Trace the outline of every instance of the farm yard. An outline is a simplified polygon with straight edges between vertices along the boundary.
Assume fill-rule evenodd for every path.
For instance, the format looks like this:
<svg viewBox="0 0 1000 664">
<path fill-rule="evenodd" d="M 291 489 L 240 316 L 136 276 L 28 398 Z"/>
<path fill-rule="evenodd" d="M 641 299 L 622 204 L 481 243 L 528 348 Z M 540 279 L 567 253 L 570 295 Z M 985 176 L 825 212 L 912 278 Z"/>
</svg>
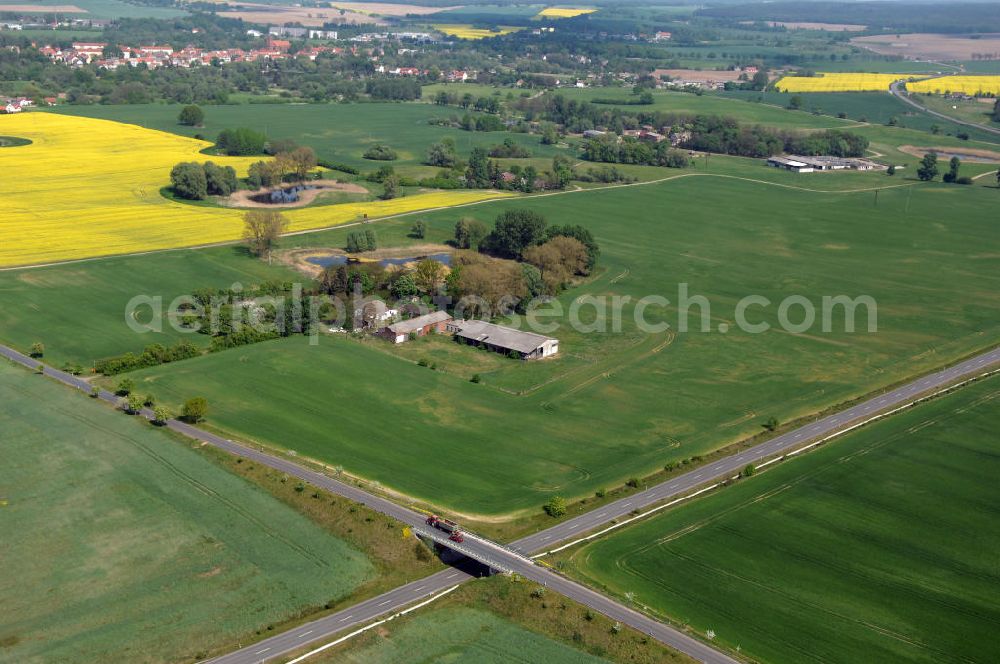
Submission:
<svg viewBox="0 0 1000 664">
<path fill-rule="evenodd" d="M 434 372 L 406 357 L 346 339 L 322 339 L 317 347 L 300 338 L 269 342 L 135 373 L 142 387 L 172 405 L 199 394 L 213 405 L 212 425 L 250 439 L 292 449 L 396 489 L 467 514 L 496 516 L 534 509 L 554 493 L 575 497 L 660 469 L 665 462 L 702 454 L 756 432 L 769 416 L 787 422 L 985 347 L 1000 328 L 989 304 L 996 299 L 994 255 L 980 250 L 996 232 L 984 211 L 994 192 L 985 188 L 950 188 L 943 185 L 882 189 L 879 198 L 879 224 L 870 223 L 874 191 L 824 193 L 723 177 L 688 176 L 659 184 L 536 198 L 530 206 L 554 223 L 581 223 L 592 229 L 603 250 L 601 273 L 560 298 L 565 311 L 582 295 L 667 296 L 674 302 L 681 281 L 713 302 L 712 327 L 731 320 L 734 302 L 748 293 L 763 294 L 775 303 L 787 295 L 868 294 L 878 301 L 878 333 L 752 334 L 697 333 L 644 335 L 636 331 L 627 305 L 622 333 L 586 334 L 561 326 L 559 358 L 539 363 L 512 363 L 482 372 L 483 384 L 474 385 L 452 356 Z M 459 215 L 445 211 L 425 214 L 430 242 L 447 239 Z M 343 232 L 333 231 L 287 239 L 285 246 L 342 246 Z M 498 202 L 477 206 L 470 214 L 484 220 L 519 204 Z M 412 221 L 390 220 L 379 225 L 384 238 L 403 237 Z M 676 308 L 656 312 L 656 319 L 671 321 Z M 461 458 L 443 470 L 434 459 Z M 583 321 L 593 322 L 594 311 L 583 309 Z M 699 202 L 706 198 L 717 202 L 710 211 Z M 773 309 L 759 314 L 774 325 Z M 67 267 L 40 272 L 52 278 Z M 55 350 L 59 339 L 43 339 Z M 432 344 L 426 358 L 436 360 Z"/>
<path fill-rule="evenodd" d="M 333 600 L 343 599 L 375 573 L 365 554 L 335 537 L 267 493 L 209 461 L 177 439 L 32 373 L 4 362 L 0 364 L 0 429 L 4 434 L 4 462 L 0 470 L 0 516 L 7 534 L 1 546 L 4 569 L 0 592 L 5 614 L 0 629 L 4 661 L 190 661 Z"/>
<path fill-rule="evenodd" d="M 169 180 L 170 169 L 181 160 L 206 159 L 200 153 L 209 143 L 119 123 L 44 113 L 28 113 L 0 118 L 0 133 L 33 140 L 32 144 L 0 152 L 0 165 L 8 174 L 0 199 L 6 213 L 0 225 L 5 241 L 0 250 L 0 266 L 35 264 L 239 240 L 244 229 L 240 210 L 190 206 L 165 199 L 158 192 Z M 359 220 L 366 214 L 371 218 L 474 202 L 505 195 L 487 191 L 438 191 L 393 199 L 287 211 L 291 231 L 327 227 Z M 254 158 L 211 158 L 222 165 L 235 165 L 242 174 Z M 74 154 L 82 166 L 72 168 L 65 164 L 65 154 Z M 145 156 L 140 162 L 135 159 L 136 153 Z"/>
<path fill-rule="evenodd" d="M 633 594 L 634 602 L 703 634 L 711 629 L 716 641 L 757 661 L 896 662 L 992 661 L 997 657 L 995 627 L 1000 615 L 995 599 L 1000 590 L 994 552 L 1000 544 L 1000 513 L 991 479 L 1000 469 L 994 435 L 1000 423 L 1000 379 L 991 378 L 861 430 L 698 501 L 674 509 L 572 552 L 567 569 L 616 595 Z"/>
</svg>

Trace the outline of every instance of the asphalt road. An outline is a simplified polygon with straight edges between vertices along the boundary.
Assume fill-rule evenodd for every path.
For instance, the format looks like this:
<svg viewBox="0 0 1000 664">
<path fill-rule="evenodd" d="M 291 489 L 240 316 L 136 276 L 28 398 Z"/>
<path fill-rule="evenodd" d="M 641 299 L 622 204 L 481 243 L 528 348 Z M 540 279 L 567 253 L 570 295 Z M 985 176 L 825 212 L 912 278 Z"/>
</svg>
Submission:
<svg viewBox="0 0 1000 664">
<path fill-rule="evenodd" d="M 282 458 L 224 438 L 173 419 L 166 426 L 182 434 L 281 471 L 390 516 L 476 560 L 505 571 L 512 571 L 645 633 L 699 661 L 714 664 L 733 664 L 736 660 L 671 627 L 650 618 L 530 560 L 528 554 L 549 548 L 648 506 L 686 494 L 700 487 L 737 474 L 746 465 L 789 453 L 814 440 L 823 438 L 885 411 L 905 405 L 921 395 L 983 373 L 1000 362 L 999 347 L 764 442 L 753 447 L 566 521 L 517 541 L 507 547 L 468 533 L 460 546 L 449 542 L 442 533 L 424 525 L 425 515 Z M 254 664 L 328 638 L 355 625 L 396 611 L 438 591 L 472 578 L 466 573 L 450 569 L 403 586 L 349 608 L 233 652 L 211 661 L 228 664 Z M 45 375 L 89 393 L 91 387 L 85 380 L 46 366 Z M 32 369 L 40 363 L 6 346 L 0 346 L 0 355 Z M 116 404 L 117 396 L 101 391 L 100 398 Z M 150 418 L 153 414 L 144 410 L 143 416 Z"/>
<path fill-rule="evenodd" d="M 897 81 L 890 84 L 890 93 L 905 103 L 933 116 L 946 120 L 953 123 L 981 130 L 995 134 L 1000 135 L 1000 129 L 955 118 L 933 110 L 924 106 L 910 97 L 900 89 L 901 82 Z"/>
</svg>

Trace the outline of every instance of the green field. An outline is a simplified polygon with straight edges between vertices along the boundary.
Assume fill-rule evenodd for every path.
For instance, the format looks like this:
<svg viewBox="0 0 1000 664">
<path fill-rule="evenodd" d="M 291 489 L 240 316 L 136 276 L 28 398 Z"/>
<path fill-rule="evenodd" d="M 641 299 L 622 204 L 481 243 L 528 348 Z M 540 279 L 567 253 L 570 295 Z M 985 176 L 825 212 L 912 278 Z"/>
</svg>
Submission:
<svg viewBox="0 0 1000 664">
<path fill-rule="evenodd" d="M 995 553 L 1000 545 L 1000 512 L 994 480 L 1000 469 L 996 432 L 1000 424 L 1000 380 L 992 378 L 874 425 L 711 496 L 646 521 L 576 551 L 569 560 L 571 569 L 615 594 L 634 593 L 635 602 L 703 633 L 713 629 L 717 643 L 736 649 L 753 660 L 772 662 L 990 662 L 1000 657 L 996 635 L 1000 614 L 1000 576 Z"/>
<path fill-rule="evenodd" d="M 168 7 L 161 7 L 115 0 L 75 0 L 71 2 L 60 0 L 33 0 L 29 2 L 17 2 L 17 0 L 0 0 L 0 11 L 5 11 L 5 5 L 59 6 L 64 5 L 73 5 L 85 11 L 85 13 L 66 14 L 70 17 L 78 17 L 104 19 L 125 18 L 146 18 L 167 19 L 187 15 L 185 11 Z"/>
<path fill-rule="evenodd" d="M 311 347 L 301 338 L 250 347 L 137 373 L 150 389 L 174 404 L 199 393 L 213 403 L 212 423 L 240 435 L 294 449 L 417 496 L 466 513 L 494 514 L 535 507 L 552 494 L 578 496 L 756 433 L 770 415 L 787 422 L 989 346 L 1000 329 L 996 303 L 1000 286 L 997 254 L 984 248 L 996 245 L 998 231 L 989 212 L 996 191 L 982 187 L 927 186 L 882 189 L 876 209 L 873 192 L 823 193 L 727 178 L 689 176 L 660 184 L 565 194 L 422 215 L 429 225 L 428 241 L 444 241 L 459 216 L 470 214 L 489 222 L 500 210 L 529 205 L 555 223 L 581 223 L 592 229 L 603 250 L 601 273 L 559 298 L 565 310 L 581 295 L 666 296 L 676 305 L 679 283 L 710 300 L 710 333 L 639 332 L 629 303 L 623 309 L 621 333 L 581 333 L 560 321 L 561 357 L 542 363 L 507 362 L 483 372 L 484 384 L 472 385 L 462 362 L 440 353 L 442 371 L 434 372 L 401 359 L 386 346 L 336 339 Z M 761 294 L 774 303 L 791 294 L 804 294 L 818 307 L 822 295 L 869 295 L 878 302 L 878 333 L 845 332 L 838 313 L 830 332 L 717 333 L 718 323 L 732 324 L 735 302 L 749 294 Z M 345 230 L 291 237 L 288 246 L 341 246 Z M 405 234 L 413 220 L 403 218 L 378 225 L 386 244 Z M 651 320 L 678 324 L 675 307 L 650 309 Z M 751 316 L 777 326 L 775 304 Z M 592 307 L 580 311 L 583 323 L 597 319 Z M 461 349 L 472 367 L 477 350 Z M 700 324 L 696 306 L 690 322 L 696 331 Z M 427 358 L 435 362 L 439 352 L 429 345 Z M 829 175 L 797 182 L 821 184 Z M 864 331 L 867 320 L 862 309 L 857 326 Z"/>
<path fill-rule="evenodd" d="M 900 127 L 930 133 L 935 125 L 941 135 L 968 134 L 972 140 L 1000 143 L 1000 137 L 990 133 L 947 121 L 917 110 L 887 92 L 819 93 L 798 93 L 794 95 L 770 91 L 764 92 L 733 91 L 719 94 L 724 97 L 752 101 L 758 100 L 769 105 L 786 106 L 793 96 L 801 98 L 803 111 L 820 113 L 827 117 L 845 113 L 848 119 L 884 126 L 894 117 Z M 979 106 L 982 113 L 992 109 L 984 104 Z M 927 98 L 921 95 L 918 101 L 926 105 Z M 986 124 L 981 117 L 973 121 Z M 935 108 L 943 112 L 951 112 L 941 108 Z M 957 114 L 962 119 L 970 120 Z"/>
<path fill-rule="evenodd" d="M 71 264 L 56 267 L 0 272 L 0 299 L 5 301 L 0 318 L 0 335 L 6 341 L 26 350 L 34 341 L 47 342 L 46 360 L 58 367 L 71 360 L 89 367 L 95 360 L 131 351 L 135 352 L 152 343 L 172 344 L 182 337 L 165 324 L 162 333 L 135 334 L 126 323 L 126 305 L 134 296 L 162 297 L 167 304 L 176 297 L 198 288 L 228 288 L 237 283 L 247 286 L 266 280 L 295 278 L 296 274 L 288 270 L 253 260 L 239 247 L 225 247 L 212 250 L 164 252 L 153 255 Z M 208 345 L 208 336 L 187 334 L 183 337 L 199 345 Z"/>
<path fill-rule="evenodd" d="M 792 111 L 766 104 L 748 103 L 738 100 L 710 94 L 698 95 L 690 93 L 657 90 L 653 91 L 654 105 L 606 106 L 610 108 L 623 108 L 633 113 L 664 112 L 712 114 L 730 116 L 742 122 L 792 129 L 847 128 L 857 123 L 851 121 L 816 115 L 803 111 Z M 568 98 L 583 101 L 602 99 L 626 100 L 634 98 L 629 88 L 564 88 L 555 92 Z"/>
<path fill-rule="evenodd" d="M 421 165 L 430 146 L 446 137 L 454 138 L 460 154 L 467 156 L 473 147 L 491 147 L 509 137 L 530 149 L 534 155 L 551 157 L 566 152 L 554 147 L 540 145 L 538 136 L 505 132 L 471 132 L 428 124 L 429 119 L 464 115 L 463 109 L 417 103 L 360 103 L 356 104 L 253 104 L 205 106 L 205 127 L 186 127 L 178 124 L 179 105 L 157 104 L 143 105 L 61 106 L 57 112 L 118 121 L 189 136 L 200 134 L 211 140 L 224 128 L 249 127 L 265 132 L 270 138 L 289 138 L 314 148 L 320 158 L 345 163 L 367 173 L 389 163 L 400 173 L 416 177 L 434 174 L 440 169 Z M 367 148 L 379 143 L 386 144 L 398 152 L 399 159 L 392 162 L 371 161 L 361 157 Z"/>
<path fill-rule="evenodd" d="M 607 660 L 589 655 L 518 626 L 489 612 L 465 607 L 455 607 L 421 614 L 404 626 L 362 648 L 337 654 L 335 661 L 356 664 L 419 664 L 432 661 L 455 661 L 464 660 L 484 664 L 503 664 L 514 661 L 543 661 L 549 664 L 598 664 Z"/>
<path fill-rule="evenodd" d="M 543 662 L 555 664 L 566 662 L 640 664 L 691 663 L 692 659 L 626 626 L 615 633 L 613 621 L 553 592 L 538 593 L 538 586 L 517 576 L 496 575 L 467 583 L 415 612 L 395 619 L 309 659 L 318 663 L 365 662 L 411 663 L 468 661 L 477 662 Z"/>
<path fill-rule="evenodd" d="M 0 624 L 0 661 L 119 661 L 171 662 L 192 660 L 329 601 L 341 599 L 373 575 L 373 567 L 361 552 L 329 534 L 297 511 L 209 461 L 174 438 L 28 371 L 2 363 L 0 367 L 0 425 L 5 460 L 0 467 L 0 526 L 5 534 L 0 546 L 4 569 L 0 584 L 4 617 Z"/>
</svg>

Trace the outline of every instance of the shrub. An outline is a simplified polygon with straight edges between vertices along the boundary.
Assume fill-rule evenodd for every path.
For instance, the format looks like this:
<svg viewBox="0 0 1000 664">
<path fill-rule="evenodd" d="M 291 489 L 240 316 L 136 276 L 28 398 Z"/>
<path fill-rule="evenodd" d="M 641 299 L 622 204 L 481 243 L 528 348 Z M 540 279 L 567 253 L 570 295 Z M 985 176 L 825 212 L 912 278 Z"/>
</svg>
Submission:
<svg viewBox="0 0 1000 664">
<path fill-rule="evenodd" d="M 124 378 L 119 381 L 116 391 L 116 394 L 120 396 L 126 396 L 130 394 L 134 388 L 135 385 L 133 380 L 129 378 Z"/>
<path fill-rule="evenodd" d="M 181 162 L 173 167 L 170 174 L 171 185 L 176 195 L 189 200 L 203 200 L 208 194 L 208 187 L 204 168 L 196 162 Z"/>
<path fill-rule="evenodd" d="M 566 500 L 560 496 L 554 496 L 544 505 L 543 509 L 550 517 L 557 518 L 563 516 L 567 513 L 567 507 Z"/>
<path fill-rule="evenodd" d="M 637 488 L 639 485 L 639 479 L 635 477 L 633 477 L 628 479 L 626 483 L 627 486 L 633 488 Z"/>
<path fill-rule="evenodd" d="M 161 426 L 166 424 L 171 417 L 170 411 L 165 406 L 157 406 L 154 411 L 153 423 Z"/>
<path fill-rule="evenodd" d="M 183 419 L 192 424 L 197 423 L 205 419 L 208 411 L 208 404 L 206 399 L 202 397 L 193 397 L 185 402 L 182 409 L 182 415 Z"/>
<path fill-rule="evenodd" d="M 414 545 L 414 554 L 418 561 L 425 562 L 429 562 L 432 558 L 431 552 L 425 544 L 421 541 L 417 540 Z"/>
<path fill-rule="evenodd" d="M 748 464 L 741 470 L 740 477 L 746 478 L 750 477 L 756 474 L 756 466 L 753 464 Z"/>
<path fill-rule="evenodd" d="M 178 120 L 180 124 L 188 126 L 199 126 L 203 124 L 204 118 L 204 111 L 198 106 L 193 104 L 184 106 L 179 113 Z"/>
<path fill-rule="evenodd" d="M 369 148 L 363 153 L 363 157 L 371 160 L 386 161 L 390 161 L 398 159 L 398 154 L 388 146 L 382 144 L 378 144 Z"/>
<path fill-rule="evenodd" d="M 481 378 L 480 374 L 476 373 L 470 378 L 470 382 L 477 384 L 481 382 Z"/>
<path fill-rule="evenodd" d="M 34 342 L 31 346 L 29 356 L 33 358 L 40 358 L 44 356 L 45 348 L 43 342 Z"/>
<path fill-rule="evenodd" d="M 604 498 L 606 495 L 606 489 L 602 488 L 600 488 L 595 492 L 595 496 L 598 498 Z"/>
</svg>

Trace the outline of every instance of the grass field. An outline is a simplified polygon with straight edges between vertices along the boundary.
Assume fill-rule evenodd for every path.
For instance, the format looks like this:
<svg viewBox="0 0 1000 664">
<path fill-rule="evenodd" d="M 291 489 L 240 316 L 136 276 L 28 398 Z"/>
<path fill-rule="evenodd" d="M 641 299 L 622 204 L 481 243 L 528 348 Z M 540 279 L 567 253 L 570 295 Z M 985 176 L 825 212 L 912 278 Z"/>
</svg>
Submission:
<svg viewBox="0 0 1000 664">
<path fill-rule="evenodd" d="M 843 113 L 851 120 L 861 121 L 877 125 L 884 125 L 894 118 L 901 127 L 929 132 L 936 126 L 941 134 L 967 133 L 972 140 L 999 142 L 1000 138 L 987 132 L 949 122 L 914 109 L 886 91 L 878 92 L 808 92 L 794 94 L 801 100 L 803 111 L 833 116 Z M 793 95 L 788 93 L 737 91 L 718 93 L 723 96 L 785 107 Z M 937 104 L 943 106 L 947 102 L 949 109 L 952 104 L 977 106 L 981 114 L 991 110 L 990 106 L 976 102 L 959 102 L 932 97 L 921 97 L 919 101 L 943 112 L 946 108 L 937 108 Z M 984 122 L 984 118 L 980 116 L 973 121 Z M 968 119 L 948 109 L 951 114 Z"/>
<path fill-rule="evenodd" d="M 74 16 L 81 16 L 91 18 L 143 18 L 166 19 L 187 15 L 185 11 L 168 7 L 162 7 L 138 4 L 116 0 L 1 0 L 0 5 L 0 11 L 8 11 L 4 8 L 9 5 L 38 7 L 51 6 L 55 7 L 71 5 L 83 10 L 83 14 L 70 14 Z"/>
<path fill-rule="evenodd" d="M 177 162 L 207 159 L 199 153 L 208 143 L 121 123 L 45 113 L 23 113 L 4 117 L 0 123 L 0 134 L 31 139 L 32 144 L 0 151 L 0 166 L 8 172 L 6 189 L 0 195 L 5 210 L 0 229 L 5 241 L 0 250 L 0 266 L 25 265 L 238 240 L 244 230 L 241 210 L 185 205 L 162 197 L 158 190 L 169 182 L 169 171 Z M 285 211 L 291 231 L 327 227 L 359 220 L 364 214 L 372 218 L 507 195 L 485 191 L 434 191 L 383 201 L 350 203 Z M 213 158 L 217 163 L 234 165 L 243 172 L 254 158 Z M 75 165 L 66 164 L 66 154 L 74 155 Z M 141 161 L 134 160 L 137 153 L 144 154 Z"/>
<path fill-rule="evenodd" d="M 466 607 L 442 609 L 420 615 L 404 626 L 362 648 L 336 654 L 335 661 L 356 664 L 418 664 L 430 661 L 454 661 L 463 660 L 486 664 L 503 664 L 514 661 L 543 661 L 549 664 L 598 664 L 607 660 L 593 656 L 529 631 L 489 612 Z"/>
<path fill-rule="evenodd" d="M 693 660 L 626 626 L 614 634 L 613 621 L 557 594 L 547 592 L 538 597 L 536 585 L 518 577 L 497 575 L 466 583 L 427 607 L 392 621 L 314 657 L 316 663 L 365 662 L 397 662 L 401 663 L 469 661 L 502 664 L 509 662 L 614 662 L 624 664 L 663 664 L 667 662 L 689 662 Z"/>
<path fill-rule="evenodd" d="M 626 106 L 632 112 L 667 112 L 713 114 L 731 116 L 743 122 L 788 128 L 826 128 L 847 127 L 855 123 L 849 121 L 779 108 L 769 105 L 744 102 L 715 95 L 697 95 L 689 93 L 668 91 L 653 91 L 654 105 Z M 556 94 L 582 101 L 592 101 L 596 99 L 634 99 L 630 89 L 600 88 L 567 88 L 558 90 Z"/>
<path fill-rule="evenodd" d="M 137 352 L 150 343 L 173 344 L 182 337 L 165 324 L 163 333 L 136 334 L 126 324 L 126 304 L 136 295 L 159 297 L 166 303 L 197 288 L 228 288 L 237 283 L 247 286 L 271 279 L 289 280 L 297 277 L 292 271 L 250 259 L 242 248 L 224 247 L 201 251 L 184 251 L 99 261 L 91 263 L 0 273 L 0 298 L 5 299 L 0 327 L 5 341 L 26 350 L 36 340 L 46 342 L 46 360 L 58 367 L 71 360 L 89 368 L 94 360 L 130 351 Z M 210 338 L 203 335 L 183 335 L 186 339 L 200 345 L 207 344 Z"/>
<path fill-rule="evenodd" d="M 3 432 L 4 462 L 0 468 L 0 521 L 7 536 L 0 545 L 4 569 L 0 584 L 4 616 L 0 623 L 0 659 L 7 661 L 116 661 L 177 662 L 203 658 L 205 652 L 345 595 L 372 576 L 373 568 L 364 555 L 259 489 L 214 465 L 174 438 L 31 373 L 0 363 L 0 428 Z"/>
<path fill-rule="evenodd" d="M 212 141 L 222 129 L 245 126 L 263 131 L 272 138 L 289 138 L 314 148 L 320 158 L 341 162 L 367 172 L 375 170 L 384 163 L 363 159 L 363 153 L 374 144 L 387 144 L 397 152 L 399 159 L 389 163 L 401 174 L 416 177 L 434 175 L 440 169 L 421 164 L 430 146 L 446 137 L 454 139 L 460 154 L 467 157 L 473 147 L 490 147 L 509 137 L 528 148 L 537 156 L 550 158 L 566 151 L 540 144 L 537 136 L 504 132 L 470 132 L 428 124 L 431 119 L 463 115 L 463 109 L 412 103 L 367 103 L 363 104 L 248 104 L 205 107 L 205 126 L 196 128 L 177 124 L 179 105 L 122 105 L 59 107 L 58 112 L 119 121 L 188 136 L 200 134 Z M 455 84 L 450 89 L 480 95 L 479 86 Z"/>
<path fill-rule="evenodd" d="M 878 302 L 878 333 L 848 333 L 836 322 L 831 333 L 641 333 L 633 323 L 631 305 L 624 306 L 622 332 L 583 334 L 564 324 L 554 334 L 561 339 L 559 359 L 538 363 L 511 362 L 483 373 L 484 384 L 474 386 L 456 358 L 443 357 L 437 373 L 372 346 L 338 338 L 311 348 L 301 338 L 261 345 L 137 373 L 142 385 L 173 404 L 200 393 L 213 403 L 212 423 L 237 434 L 290 448 L 466 514 L 496 514 L 535 507 L 554 493 L 578 497 L 757 432 L 770 415 L 786 422 L 988 346 L 1000 328 L 996 313 L 998 255 L 987 250 L 998 232 L 988 212 L 996 191 L 982 187 L 925 186 L 882 189 L 875 209 L 873 192 L 819 193 L 728 178 L 688 177 L 660 184 L 535 198 L 528 204 L 554 223 L 581 223 L 592 229 L 603 249 L 602 270 L 592 281 L 560 297 L 565 312 L 581 295 L 664 296 L 677 303 L 679 283 L 710 299 L 711 329 L 732 319 L 735 302 L 747 294 L 762 294 L 775 303 L 789 295 L 870 295 Z M 459 214 L 428 213 L 429 242 L 447 239 Z M 288 246 L 340 246 L 342 231 L 290 238 Z M 500 211 L 526 203 L 491 203 L 461 212 L 489 221 Z M 379 225 L 386 242 L 405 234 L 411 220 Z M 675 307 L 654 313 L 676 327 Z M 786 181 L 821 187 L 824 177 Z M 774 306 L 759 317 L 776 325 Z M 592 322 L 598 315 L 584 308 L 581 321 Z M 459 460 L 442 468 L 439 458 Z"/>
<path fill-rule="evenodd" d="M 995 553 L 1000 544 L 1000 510 L 994 488 L 1000 466 L 995 433 L 1000 423 L 1000 380 L 993 378 L 888 419 L 721 492 L 636 525 L 574 552 L 569 566 L 589 580 L 619 595 L 632 591 L 637 604 L 669 616 L 699 632 L 714 631 L 716 641 L 754 660 L 773 662 L 886 662 L 995 661 L 1000 654 L 995 635 L 1000 616 L 1000 582 Z"/>
</svg>

